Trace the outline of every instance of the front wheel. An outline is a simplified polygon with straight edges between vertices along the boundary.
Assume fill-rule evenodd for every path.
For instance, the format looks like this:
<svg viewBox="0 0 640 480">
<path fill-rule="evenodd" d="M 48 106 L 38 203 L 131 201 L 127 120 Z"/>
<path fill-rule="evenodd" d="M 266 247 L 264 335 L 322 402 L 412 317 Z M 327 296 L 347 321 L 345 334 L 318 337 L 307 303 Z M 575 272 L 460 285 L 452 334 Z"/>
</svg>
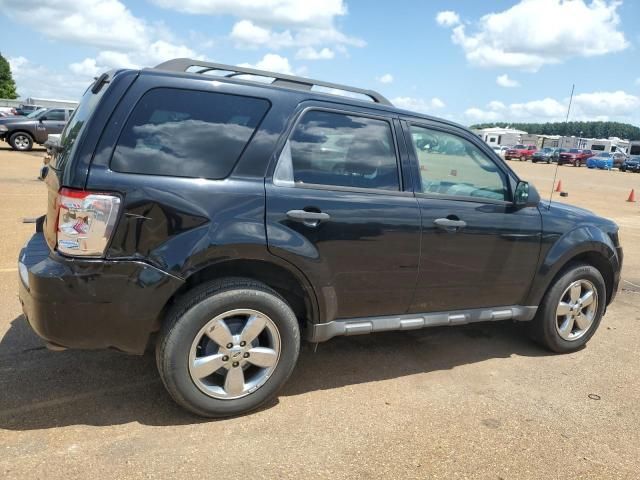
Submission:
<svg viewBox="0 0 640 480">
<path fill-rule="evenodd" d="M 534 339 L 553 352 L 564 353 L 575 351 L 583 347 L 594 334 L 598 327 L 605 310 L 606 300 L 606 290 L 605 283 L 601 274 L 595 267 L 585 264 L 574 264 L 561 273 L 546 293 L 537 312 L 536 316 L 529 326 Z"/>
<path fill-rule="evenodd" d="M 185 295 L 171 310 L 159 337 L 156 353 L 157 366 L 164 385 L 174 400 L 189 411 L 205 417 L 221 417 L 241 414 L 254 409 L 273 398 L 291 374 L 298 358 L 300 346 L 300 333 L 297 319 L 290 307 L 279 295 L 264 284 L 246 279 L 226 279 L 202 285 Z"/>
<path fill-rule="evenodd" d="M 22 132 L 16 132 L 10 136 L 9 141 L 10 146 L 15 150 L 22 151 L 28 151 L 32 149 L 33 145 L 33 139 L 28 133 Z"/>
</svg>

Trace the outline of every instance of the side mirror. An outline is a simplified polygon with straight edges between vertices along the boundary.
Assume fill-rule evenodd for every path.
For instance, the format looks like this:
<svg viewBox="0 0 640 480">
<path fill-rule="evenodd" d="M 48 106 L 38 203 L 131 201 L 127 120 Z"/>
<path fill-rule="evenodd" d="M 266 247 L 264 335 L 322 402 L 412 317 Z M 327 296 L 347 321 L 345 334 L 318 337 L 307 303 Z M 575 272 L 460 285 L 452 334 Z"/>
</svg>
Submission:
<svg viewBox="0 0 640 480">
<path fill-rule="evenodd" d="M 526 181 L 520 181 L 517 185 L 514 192 L 514 205 L 518 207 L 537 206 L 540 201 L 540 197 L 536 189 Z"/>
</svg>

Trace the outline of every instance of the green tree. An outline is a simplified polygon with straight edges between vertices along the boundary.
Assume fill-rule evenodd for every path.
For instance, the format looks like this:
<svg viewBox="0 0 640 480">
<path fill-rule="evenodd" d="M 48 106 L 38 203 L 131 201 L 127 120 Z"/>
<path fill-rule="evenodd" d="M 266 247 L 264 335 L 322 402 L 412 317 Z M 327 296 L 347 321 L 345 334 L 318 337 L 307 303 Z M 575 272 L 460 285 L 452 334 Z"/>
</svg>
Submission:
<svg viewBox="0 0 640 480">
<path fill-rule="evenodd" d="M 18 97 L 15 83 L 12 76 L 10 66 L 7 60 L 0 54 L 0 98 L 9 99 L 15 99 Z"/>
</svg>

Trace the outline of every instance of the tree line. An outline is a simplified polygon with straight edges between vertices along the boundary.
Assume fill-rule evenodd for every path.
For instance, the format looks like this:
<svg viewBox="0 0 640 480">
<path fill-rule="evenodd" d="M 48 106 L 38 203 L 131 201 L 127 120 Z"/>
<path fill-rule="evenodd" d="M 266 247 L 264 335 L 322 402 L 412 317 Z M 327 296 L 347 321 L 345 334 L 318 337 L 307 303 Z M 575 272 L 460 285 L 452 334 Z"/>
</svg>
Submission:
<svg viewBox="0 0 640 480">
<path fill-rule="evenodd" d="M 587 138 L 599 138 L 618 137 L 623 139 L 636 140 L 640 140 L 640 127 L 624 123 L 609 121 L 573 121 L 569 122 L 525 123 L 510 123 L 506 122 L 488 123 L 484 123 L 473 125 L 469 128 L 476 129 L 498 127 L 503 128 L 507 127 L 525 131 L 531 134 L 573 136 Z"/>
</svg>

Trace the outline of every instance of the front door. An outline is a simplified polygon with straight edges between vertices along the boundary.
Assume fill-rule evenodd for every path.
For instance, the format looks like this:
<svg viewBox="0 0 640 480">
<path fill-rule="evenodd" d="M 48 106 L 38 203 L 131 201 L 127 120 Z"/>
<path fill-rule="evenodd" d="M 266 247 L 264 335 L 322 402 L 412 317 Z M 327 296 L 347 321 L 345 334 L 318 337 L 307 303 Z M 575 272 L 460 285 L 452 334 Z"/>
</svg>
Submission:
<svg viewBox="0 0 640 480">
<path fill-rule="evenodd" d="M 529 290 L 538 261 L 541 237 L 541 215 L 536 207 L 516 207 L 511 203 L 512 174 L 461 131 L 403 122 L 419 180 L 416 189 L 422 217 L 422 250 L 419 277 L 411 312 L 435 312 L 498 306 L 521 305 Z"/>
<path fill-rule="evenodd" d="M 412 300 L 418 271 L 420 243 L 420 214 L 417 202 L 411 191 L 404 191 L 398 144 L 392 120 L 378 115 L 313 108 L 303 112 L 281 153 L 272 181 L 267 181 L 266 226 L 270 251 L 293 264 L 309 278 L 319 296 L 321 323 L 334 319 L 399 314 L 406 313 Z"/>
<path fill-rule="evenodd" d="M 66 124 L 66 113 L 64 109 L 52 109 L 43 114 L 43 115 L 40 119 L 40 123 L 43 128 L 45 132 L 44 137 L 45 141 L 49 134 L 60 134 L 64 128 Z"/>
</svg>

